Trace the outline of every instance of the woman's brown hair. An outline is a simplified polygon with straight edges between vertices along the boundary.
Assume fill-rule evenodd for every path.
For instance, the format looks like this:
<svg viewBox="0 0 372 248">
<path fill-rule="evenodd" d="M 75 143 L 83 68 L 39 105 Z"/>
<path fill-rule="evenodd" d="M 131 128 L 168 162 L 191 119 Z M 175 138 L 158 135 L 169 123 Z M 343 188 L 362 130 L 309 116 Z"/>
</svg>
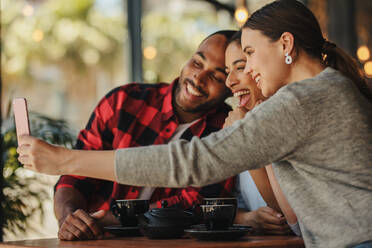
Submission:
<svg viewBox="0 0 372 248">
<path fill-rule="evenodd" d="M 319 23 L 311 11 L 305 6 L 297 0 L 278 0 L 268 4 L 252 14 L 243 27 L 261 31 L 262 34 L 268 37 L 273 41 L 277 41 L 284 32 L 290 32 L 294 37 L 296 50 L 301 49 L 309 55 L 320 60 L 326 65 L 331 67 L 339 71 L 344 75 L 352 80 L 352 81 L 364 96 L 372 102 L 372 93 L 367 84 L 362 73 L 355 60 L 334 44 L 324 39 L 321 30 Z"/>
</svg>

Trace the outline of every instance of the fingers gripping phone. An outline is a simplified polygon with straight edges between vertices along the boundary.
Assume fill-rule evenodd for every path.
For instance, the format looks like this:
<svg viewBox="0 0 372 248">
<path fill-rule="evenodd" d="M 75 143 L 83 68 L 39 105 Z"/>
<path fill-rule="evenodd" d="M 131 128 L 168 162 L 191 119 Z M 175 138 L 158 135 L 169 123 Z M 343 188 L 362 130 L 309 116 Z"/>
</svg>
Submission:
<svg viewBox="0 0 372 248">
<path fill-rule="evenodd" d="M 30 133 L 29 119 L 28 116 L 27 103 L 25 98 L 17 98 L 13 99 L 13 108 L 15 120 L 16 129 L 17 137 L 18 143 L 19 141 L 19 137 L 26 134 L 29 135 Z"/>
</svg>

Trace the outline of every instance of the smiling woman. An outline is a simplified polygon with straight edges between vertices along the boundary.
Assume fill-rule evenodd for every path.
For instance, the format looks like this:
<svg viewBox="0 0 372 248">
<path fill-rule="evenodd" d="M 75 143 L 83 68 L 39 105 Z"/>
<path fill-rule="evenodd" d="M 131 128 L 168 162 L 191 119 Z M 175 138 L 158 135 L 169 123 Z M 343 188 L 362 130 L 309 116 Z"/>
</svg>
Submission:
<svg viewBox="0 0 372 248">
<path fill-rule="evenodd" d="M 239 210 L 235 220 L 238 224 L 250 225 L 267 233 L 282 234 L 287 234 L 290 230 L 287 224 L 288 223 L 294 232 L 300 236 L 301 232 L 297 220 L 297 218 L 282 192 L 273 173 L 272 166 L 269 165 L 264 168 L 243 172 L 238 175 L 238 182 L 237 187 L 239 203 L 238 206 Z M 246 64 L 246 58 L 241 48 L 241 32 L 237 32 L 230 40 L 225 52 L 226 70 L 228 74 L 226 81 L 226 85 L 233 93 L 234 97 L 239 98 L 239 106 L 229 113 L 228 117 L 225 121 L 224 127 L 230 126 L 237 120 L 244 118 L 245 114 L 266 99 L 262 94 L 250 74 L 244 73 L 244 69 Z"/>
<path fill-rule="evenodd" d="M 298 217 L 306 247 L 348 247 L 372 239 L 372 216 L 369 210 L 372 205 L 372 151 L 372 94 L 358 73 L 355 63 L 338 48 L 324 40 L 318 24 L 312 13 L 298 1 L 280 0 L 272 3 L 253 13 L 243 28 L 242 44 L 247 60 L 245 71 L 252 74 L 261 87 L 264 95 L 271 97 L 246 114 L 244 118 L 225 128 L 204 138 L 194 137 L 191 141 L 179 140 L 163 145 L 123 149 L 114 151 L 73 151 L 54 147 L 32 137 L 25 137 L 23 146 L 19 147 L 20 159 L 28 168 L 49 173 L 68 173 L 115 180 L 124 184 L 147 186 L 178 187 L 189 185 L 199 186 L 217 182 L 246 170 L 260 168 L 272 162 L 279 184 Z M 264 31 L 271 26 L 278 26 L 279 35 L 275 40 Z M 286 63 L 286 56 L 291 56 L 293 63 Z M 263 56 L 265 51 L 272 51 L 267 57 Z M 100 167 L 103 162 L 107 167 Z M 324 61 L 322 55 L 327 55 Z"/>
</svg>

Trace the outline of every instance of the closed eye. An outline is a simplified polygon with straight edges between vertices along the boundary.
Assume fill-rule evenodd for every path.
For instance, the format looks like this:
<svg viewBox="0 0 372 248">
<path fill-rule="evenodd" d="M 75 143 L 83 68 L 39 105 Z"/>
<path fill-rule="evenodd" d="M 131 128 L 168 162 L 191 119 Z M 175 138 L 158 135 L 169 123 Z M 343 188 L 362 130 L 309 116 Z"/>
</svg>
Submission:
<svg viewBox="0 0 372 248">
<path fill-rule="evenodd" d="M 223 79 L 219 77 L 214 74 L 211 74 L 211 76 L 212 80 L 216 81 L 220 83 L 225 83 L 225 79 Z"/>
</svg>

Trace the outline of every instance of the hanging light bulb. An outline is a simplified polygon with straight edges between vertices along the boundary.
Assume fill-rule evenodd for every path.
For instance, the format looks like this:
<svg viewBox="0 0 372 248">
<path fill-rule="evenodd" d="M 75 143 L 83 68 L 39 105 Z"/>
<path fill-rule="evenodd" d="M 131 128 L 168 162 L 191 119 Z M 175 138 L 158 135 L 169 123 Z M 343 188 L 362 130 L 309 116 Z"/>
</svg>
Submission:
<svg viewBox="0 0 372 248">
<path fill-rule="evenodd" d="M 241 26 L 247 21 L 248 17 L 248 11 L 246 5 L 245 0 L 237 0 L 236 4 L 237 8 L 236 8 L 234 16 L 236 21 L 237 21 L 240 26 Z"/>
</svg>

